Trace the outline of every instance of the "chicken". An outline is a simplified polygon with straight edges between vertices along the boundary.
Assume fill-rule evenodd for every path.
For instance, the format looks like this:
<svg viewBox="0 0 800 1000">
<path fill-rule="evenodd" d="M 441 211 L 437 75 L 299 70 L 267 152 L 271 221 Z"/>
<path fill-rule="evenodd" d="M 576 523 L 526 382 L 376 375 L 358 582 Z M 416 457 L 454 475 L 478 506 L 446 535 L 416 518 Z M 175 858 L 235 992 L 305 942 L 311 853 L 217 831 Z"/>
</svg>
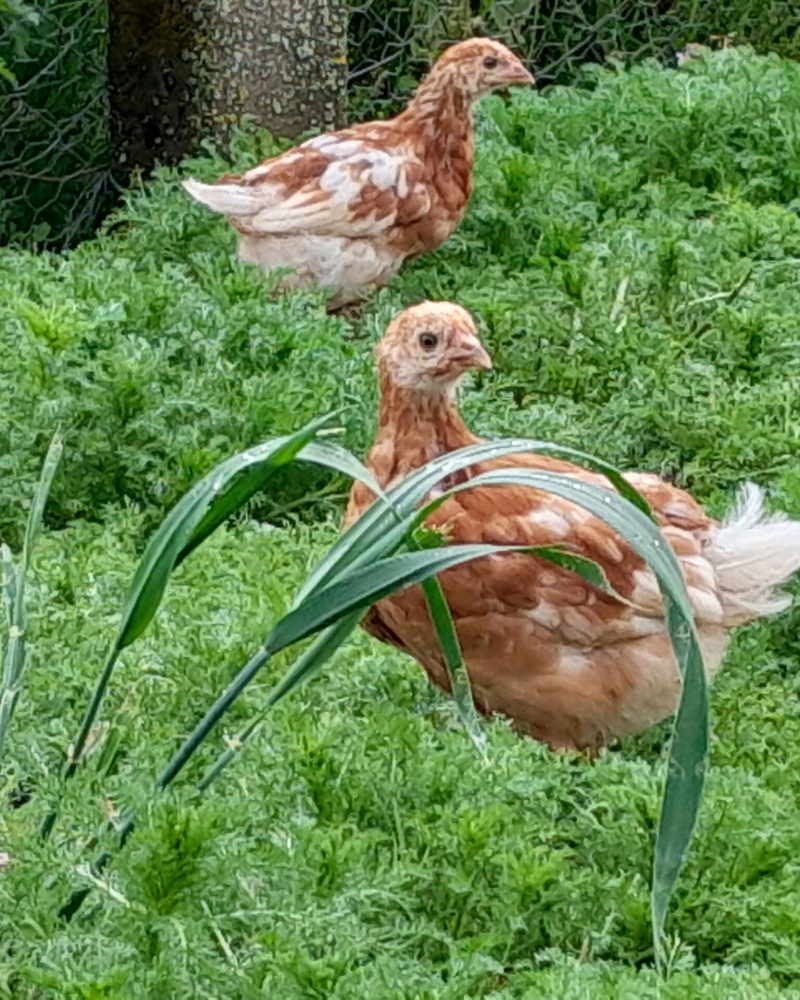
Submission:
<svg viewBox="0 0 800 1000">
<path fill-rule="evenodd" d="M 520 730 L 554 747 L 596 750 L 618 737 L 645 729 L 674 712 L 680 693 L 679 674 L 667 633 L 660 593 L 653 573 L 618 534 L 585 509 L 544 492 L 514 485 L 469 488 L 446 500 L 427 522 L 451 542 L 560 546 L 597 562 L 620 599 L 594 587 L 576 574 L 529 554 L 507 553 L 467 563 L 443 572 L 439 577 L 452 612 L 478 708 L 485 713 L 503 712 Z M 711 519 L 690 495 L 654 475 L 631 473 L 625 477 L 649 502 L 683 572 L 708 674 L 719 667 L 730 627 L 785 609 L 791 601 L 774 591 L 800 567 L 800 522 L 763 515 L 761 491 L 751 483 L 744 488 L 737 507 L 722 524 Z M 376 350 L 380 389 L 379 428 L 365 463 L 385 489 L 435 457 L 480 441 L 464 424 L 456 406 L 456 389 L 463 372 L 492 367 L 469 313 L 455 304 L 428 302 L 406 309 L 391 322 Z M 434 683 L 448 690 L 448 678 L 419 585 L 377 602 L 364 621 L 367 631 L 414 656 Z M 611 489 L 608 479 L 566 461 L 531 452 L 476 464 L 463 473 L 462 483 L 487 470 L 520 466 L 557 473 Z M 367 487 L 356 483 L 351 492 L 344 525 L 350 525 L 375 499 Z"/>
<path fill-rule="evenodd" d="M 513 84 L 534 84 L 534 78 L 506 47 L 491 39 L 475 38 L 451 46 L 442 54 L 406 109 L 393 120 L 369 122 L 319 136 L 262 163 L 241 176 L 227 175 L 212 185 L 189 179 L 182 184 L 192 197 L 227 217 L 240 235 L 239 259 L 269 269 L 286 266 L 294 272 L 282 282 L 283 287 L 320 286 L 332 292 L 331 309 L 361 300 L 373 288 L 388 284 L 404 260 L 436 249 L 455 231 L 471 195 L 473 158 L 473 105 L 483 94 Z"/>
</svg>

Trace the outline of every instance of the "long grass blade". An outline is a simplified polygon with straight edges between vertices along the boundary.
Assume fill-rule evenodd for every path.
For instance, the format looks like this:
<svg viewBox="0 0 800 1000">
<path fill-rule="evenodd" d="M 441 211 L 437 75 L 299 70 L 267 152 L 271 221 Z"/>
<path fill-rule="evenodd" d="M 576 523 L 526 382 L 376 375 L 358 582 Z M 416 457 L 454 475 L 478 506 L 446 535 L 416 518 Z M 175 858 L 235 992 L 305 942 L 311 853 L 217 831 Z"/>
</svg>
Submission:
<svg viewBox="0 0 800 1000">
<path fill-rule="evenodd" d="M 292 456 L 287 460 L 286 452 L 278 453 L 272 450 L 272 441 L 247 451 L 236 457 L 240 463 L 246 463 L 244 471 L 236 475 L 216 497 L 176 560 L 176 565 L 180 563 L 232 514 L 238 510 L 262 488 L 267 477 L 280 465 L 290 460 L 307 461 L 343 473 L 352 479 L 359 479 L 382 497 L 383 491 L 368 469 L 346 449 L 334 442 L 309 440 L 296 450 L 291 446 Z"/>
<path fill-rule="evenodd" d="M 267 697 L 261 710 L 248 726 L 231 741 L 231 745 L 222 753 L 208 770 L 198 785 L 199 790 L 204 791 L 239 753 L 247 741 L 258 731 L 270 709 L 285 696 L 320 670 L 324 664 L 346 640 L 361 619 L 361 613 L 357 612 L 339 620 L 336 624 L 322 631 L 301 655 Z"/>
<path fill-rule="evenodd" d="M 610 464 L 578 450 L 535 439 L 511 438 L 497 441 L 488 441 L 462 448 L 434 460 L 407 476 L 379 502 L 372 505 L 340 537 L 307 578 L 298 596 L 298 601 L 317 588 L 328 582 L 378 540 L 387 529 L 386 508 L 391 508 L 396 518 L 401 518 L 414 511 L 431 490 L 449 476 L 482 462 L 532 452 L 552 454 L 569 460 L 604 475 L 615 489 L 632 504 L 648 516 L 650 512 L 648 504 L 629 482 Z"/>
<path fill-rule="evenodd" d="M 425 510 L 434 510 L 446 498 L 464 490 L 478 487 L 515 485 L 528 487 L 553 494 L 587 509 L 615 530 L 654 571 L 664 577 L 686 618 L 693 622 L 691 608 L 676 557 L 652 519 L 626 498 L 611 490 L 591 483 L 585 483 L 563 474 L 535 470 L 499 469 L 483 473 L 463 484 L 459 484 L 430 503 Z"/>
<path fill-rule="evenodd" d="M 475 706 L 469 677 L 456 631 L 454 622 L 440 582 L 435 577 L 421 582 L 426 601 L 428 612 L 435 630 L 450 684 L 451 692 L 461 721 L 469 737 L 483 760 L 487 761 L 486 737 L 481 727 L 479 717 Z"/>
<path fill-rule="evenodd" d="M 23 583 L 29 568 L 34 545 L 40 531 L 45 506 L 48 499 L 54 478 L 63 453 L 63 439 L 58 432 L 53 435 L 45 457 L 27 522 L 23 548 L 22 568 L 23 572 Z"/>
<path fill-rule="evenodd" d="M 17 686 L 14 679 L 21 671 L 24 646 L 16 636 L 15 613 L 19 583 L 17 571 L 12 554 L 7 545 L 3 544 L 0 548 L 0 563 L 2 567 L 2 585 L 7 637 L 3 659 L 3 674 L 0 689 L 0 760 L 16 702 Z"/>
<path fill-rule="evenodd" d="M 278 468 L 290 462 L 329 418 L 325 417 L 308 424 L 295 434 L 270 440 L 219 464 L 193 487 L 171 510 L 147 546 L 125 600 L 116 646 L 121 649 L 133 642 L 148 626 L 162 599 L 168 578 L 175 566 L 193 548 L 198 532 L 205 538 L 240 505 L 262 487 L 267 478 Z M 237 488 L 237 480 L 243 474 L 249 490 L 245 493 Z"/>
<path fill-rule="evenodd" d="M 39 479 L 28 516 L 19 567 L 15 567 L 11 553 L 7 546 L 2 547 L 2 558 L 5 596 L 7 611 L 7 639 L 4 652 L 2 681 L 0 681 L 0 758 L 2 753 L 21 688 L 26 656 L 27 618 L 25 603 L 25 589 L 34 546 L 40 531 L 43 514 L 52 483 L 63 453 L 63 443 L 60 434 L 56 433 L 52 438 L 42 466 Z"/>
<path fill-rule="evenodd" d="M 681 696 L 672 731 L 656 844 L 651 899 L 651 917 L 656 958 L 660 963 L 667 909 L 697 822 L 707 768 L 709 740 L 708 697 L 705 671 L 691 607 L 677 559 L 652 520 L 624 497 L 594 485 L 581 483 L 559 474 L 516 470 L 492 470 L 452 489 L 449 494 L 471 487 L 514 484 L 545 490 L 577 503 L 594 513 L 617 531 L 653 570 L 662 593 L 669 635 L 682 679 Z M 438 498 L 429 507 L 434 508 L 442 499 Z"/>
<path fill-rule="evenodd" d="M 178 562 L 192 546 L 198 529 L 202 528 L 205 537 L 233 511 L 232 497 L 239 475 L 246 470 L 250 496 L 258 489 L 275 468 L 291 460 L 328 418 L 324 417 L 306 426 L 294 435 L 270 440 L 256 448 L 222 462 L 188 491 L 169 513 L 147 546 L 124 600 L 120 624 L 117 635 L 110 648 L 62 771 L 62 782 L 74 776 L 103 701 L 121 651 L 135 640 L 146 629 L 160 605 L 170 574 Z M 41 823 L 40 834 L 45 839 L 52 832 L 58 809 L 52 809 Z M 222 512 L 226 512 L 210 527 L 210 521 Z M 242 495 L 237 493 L 235 497 L 244 503 Z"/>
<path fill-rule="evenodd" d="M 686 629 L 684 618 L 674 604 L 666 607 L 670 635 L 682 673 L 682 689 L 680 703 L 674 720 L 656 838 L 651 893 L 651 917 L 656 962 L 662 967 L 664 960 L 664 930 L 669 903 L 682 868 L 697 821 L 708 764 L 709 740 L 709 707 L 705 670 L 700 649 L 695 636 Z"/>
<path fill-rule="evenodd" d="M 25 656 L 25 640 L 27 628 L 25 608 L 25 589 L 34 545 L 39 533 L 44 510 L 54 477 L 63 452 L 63 441 L 57 432 L 51 440 L 42 468 L 27 520 L 19 568 L 17 569 L 13 600 L 10 613 L 9 640 L 6 649 L 6 661 L 4 665 L 4 680 L 14 685 L 19 681 L 23 668 Z"/>
</svg>

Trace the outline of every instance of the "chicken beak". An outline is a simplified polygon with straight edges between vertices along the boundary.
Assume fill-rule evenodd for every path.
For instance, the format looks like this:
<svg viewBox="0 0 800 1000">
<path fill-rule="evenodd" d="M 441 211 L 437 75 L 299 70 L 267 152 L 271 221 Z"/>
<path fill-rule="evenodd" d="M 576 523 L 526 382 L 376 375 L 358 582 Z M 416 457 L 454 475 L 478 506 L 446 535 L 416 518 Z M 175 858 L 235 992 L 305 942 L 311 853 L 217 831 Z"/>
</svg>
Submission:
<svg viewBox="0 0 800 1000">
<path fill-rule="evenodd" d="M 504 85 L 518 84 L 535 86 L 536 82 L 534 75 L 525 68 L 520 61 L 509 68 L 508 72 L 504 74 Z"/>
<path fill-rule="evenodd" d="M 482 345 L 478 345 L 475 354 L 474 366 L 483 370 L 492 370 L 492 361 L 487 351 L 483 347 Z"/>
<path fill-rule="evenodd" d="M 464 343 L 458 351 L 452 356 L 452 360 L 459 364 L 465 370 L 472 368 L 476 368 L 489 371 L 492 367 L 492 362 L 488 353 L 480 342 L 471 340 Z"/>
</svg>

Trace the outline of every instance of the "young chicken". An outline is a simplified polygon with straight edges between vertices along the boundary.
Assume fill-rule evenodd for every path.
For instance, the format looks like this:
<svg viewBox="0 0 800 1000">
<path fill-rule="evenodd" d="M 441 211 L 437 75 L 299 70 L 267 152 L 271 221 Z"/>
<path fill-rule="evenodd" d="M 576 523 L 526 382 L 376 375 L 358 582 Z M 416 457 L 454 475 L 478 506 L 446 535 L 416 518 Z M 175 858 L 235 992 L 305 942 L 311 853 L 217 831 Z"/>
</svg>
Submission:
<svg viewBox="0 0 800 1000">
<path fill-rule="evenodd" d="M 509 715 L 516 727 L 555 748 L 597 749 L 618 737 L 644 729 L 674 712 L 680 692 L 679 674 L 667 634 L 661 597 L 654 575 L 618 534 L 583 508 L 544 492 L 514 485 L 466 489 L 445 502 L 429 520 L 452 542 L 561 546 L 597 562 L 622 601 L 590 585 L 576 574 L 528 554 L 508 553 L 470 562 L 444 572 L 440 578 L 452 612 L 479 710 Z M 790 599 L 773 591 L 800 567 L 800 523 L 763 515 L 761 490 L 749 483 L 736 508 L 722 524 L 710 519 L 690 495 L 653 475 L 630 473 L 626 478 L 647 498 L 679 562 L 688 589 L 707 670 L 712 674 L 720 664 L 730 627 L 785 609 Z M 385 489 L 431 459 L 480 440 L 463 423 L 456 405 L 456 386 L 467 369 L 492 367 L 469 313 L 455 304 L 426 302 L 403 311 L 390 324 L 376 350 L 380 387 L 379 428 L 366 464 Z M 420 587 L 414 586 L 375 604 L 365 620 L 366 630 L 412 655 L 437 685 L 448 689 L 448 679 Z M 553 472 L 612 489 L 606 478 L 565 461 L 530 452 L 471 466 L 461 482 L 487 470 L 517 466 Z M 344 524 L 349 525 L 374 500 L 370 490 L 358 483 L 352 490 Z"/>
<path fill-rule="evenodd" d="M 336 132 L 323 134 L 261 164 L 241 176 L 227 175 L 212 185 L 189 179 L 182 183 L 191 196 L 226 217 L 240 234 L 239 258 L 264 268 L 288 267 L 294 271 L 283 283 L 284 287 L 320 286 L 332 292 L 331 309 L 362 299 L 372 287 L 387 285 L 405 259 L 434 250 L 450 236 L 462 218 L 471 193 L 473 158 L 473 105 L 483 94 L 513 84 L 534 84 L 534 78 L 506 47 L 492 39 L 474 38 L 447 48 L 420 86 L 408 107 L 393 120 L 368 122 Z"/>
</svg>

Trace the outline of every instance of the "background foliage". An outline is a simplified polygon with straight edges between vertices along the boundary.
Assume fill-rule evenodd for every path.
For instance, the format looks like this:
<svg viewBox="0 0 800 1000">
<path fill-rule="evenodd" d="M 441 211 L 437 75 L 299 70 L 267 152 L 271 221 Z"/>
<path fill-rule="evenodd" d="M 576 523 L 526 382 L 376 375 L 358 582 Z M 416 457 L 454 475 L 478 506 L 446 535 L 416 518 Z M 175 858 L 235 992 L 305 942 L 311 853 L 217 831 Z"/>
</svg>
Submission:
<svg viewBox="0 0 800 1000">
<path fill-rule="evenodd" d="M 720 44 L 724 38 L 796 58 L 800 52 L 796 5 L 790 0 L 590 0 L 351 0 L 349 59 L 350 114 L 356 119 L 395 112 L 403 103 L 442 46 L 471 34 L 493 34 L 509 42 L 535 69 L 542 84 L 575 82 L 583 63 L 654 58 L 671 65 L 676 51 L 689 41 Z M 4 136 L 0 162 L 0 241 L 60 249 L 89 236 L 118 197 L 113 176 L 115 157 L 111 147 L 106 59 L 108 22 L 107 0 L 0 0 L 0 132 Z"/>
<path fill-rule="evenodd" d="M 338 527 L 342 484 L 306 471 L 281 481 L 281 499 L 296 502 L 294 513 L 276 523 L 265 500 L 181 566 L 154 629 L 122 661 L 88 763 L 70 787 L 64 822 L 45 846 L 34 835 L 116 622 L 119 602 L 147 534 L 179 493 L 223 456 L 342 404 L 347 444 L 362 451 L 373 432 L 375 392 L 370 349 L 392 312 L 421 297 L 452 297 L 476 311 L 496 369 L 478 376 L 463 401 L 467 419 L 480 433 L 537 435 L 584 447 L 617 463 L 669 474 L 719 513 L 747 477 L 769 486 L 775 505 L 800 517 L 800 126 L 800 65 L 728 50 L 674 72 L 649 64 L 623 72 L 588 70 L 577 87 L 485 100 L 480 115 L 475 197 L 462 228 L 440 251 L 405 268 L 356 323 L 329 317 L 315 294 L 270 299 L 271 280 L 232 259 L 234 233 L 185 198 L 170 168 L 129 195 L 96 238 L 65 254 L 6 251 L 0 262 L 0 535 L 18 549 L 27 506 L 52 430 L 60 426 L 66 446 L 29 585 L 31 659 L 0 779 L 0 850 L 12 858 L 0 875 L 0 997 L 141 998 L 202 995 L 463 1000 L 642 998 L 745 1000 L 800 996 L 800 833 L 798 613 L 739 632 L 714 693 L 715 743 L 701 825 L 676 902 L 673 977 L 661 984 L 649 968 L 647 895 L 662 728 L 588 763 L 518 739 L 499 721 L 487 726 L 491 766 L 481 767 L 451 711 L 411 662 L 363 637 L 340 653 L 331 671 L 287 702 L 201 806 L 184 789 L 153 807 L 148 779 L 262 636 Z M 103 886 L 68 927 L 53 918 L 69 887 L 85 883 L 86 834 L 132 804 L 140 826 Z M 232 712 L 230 732 L 251 716 L 284 663 L 279 659 Z M 241 134 L 230 158 L 240 167 L 277 148 L 268 135 Z M 230 162 L 211 151 L 179 171 L 212 178 Z"/>
<path fill-rule="evenodd" d="M 111 182 L 111 156 L 106 61 L 107 18 L 104 0 L 0 0 L 0 89 L 0 241 L 61 248 L 91 234 L 98 220 L 117 198 Z"/>
<path fill-rule="evenodd" d="M 368 444 L 375 403 L 366 337 L 374 337 L 394 308 L 422 296 L 457 298 L 479 313 L 498 368 L 467 407 L 487 432 L 528 431 L 591 450 L 600 439 L 606 458 L 622 466 L 652 467 L 707 496 L 741 482 L 743 462 L 751 476 L 777 476 L 796 459 L 798 445 L 797 344 L 800 170 L 800 65 L 723 53 L 675 73 L 642 66 L 624 74 L 592 70 L 585 87 L 483 102 L 474 202 L 464 226 L 437 255 L 422 261 L 379 297 L 356 333 L 341 319 L 326 316 L 314 294 L 269 300 L 269 279 L 231 259 L 235 235 L 210 214 L 187 203 L 170 169 L 128 199 L 97 238 L 64 256 L 18 252 L 0 258 L 0 383 L 7 405 L 0 416 L 0 533 L 16 543 L 47 441 L 60 426 L 70 442 L 49 510 L 50 523 L 61 526 L 78 515 L 102 520 L 105 505 L 133 501 L 155 520 L 211 464 L 267 435 L 295 428 L 325 407 L 347 407 L 347 446 L 360 450 Z M 313 493 L 322 483 L 309 473 L 286 483 L 301 511 L 316 516 L 333 508 Z M 262 133 L 244 133 L 233 153 L 241 167 L 278 148 Z M 213 178 L 227 164 L 219 156 L 188 163 L 183 170 Z"/>
<path fill-rule="evenodd" d="M 532 65 L 541 84 L 573 83 L 583 63 L 640 60 L 650 56 L 670 65 L 687 42 L 722 44 L 726 39 L 754 46 L 759 51 L 772 51 L 796 59 L 800 54 L 796 6 L 788 0 L 591 0 L 428 0 L 351 0 L 350 45 L 351 104 L 366 113 L 394 111 L 426 70 L 432 55 L 445 44 L 479 33 L 500 37 Z"/>
</svg>

